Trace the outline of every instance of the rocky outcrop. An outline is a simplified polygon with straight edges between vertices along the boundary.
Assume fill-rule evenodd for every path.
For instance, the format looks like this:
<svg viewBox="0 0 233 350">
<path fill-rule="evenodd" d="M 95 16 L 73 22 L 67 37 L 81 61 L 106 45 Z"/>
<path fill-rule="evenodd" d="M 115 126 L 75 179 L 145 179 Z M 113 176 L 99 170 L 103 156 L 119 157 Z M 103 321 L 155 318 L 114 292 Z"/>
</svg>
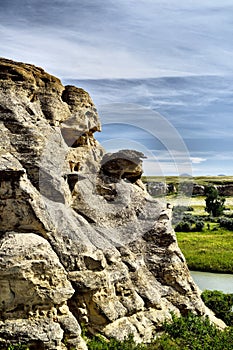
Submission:
<svg viewBox="0 0 233 350">
<path fill-rule="evenodd" d="M 147 180 L 146 185 L 147 190 L 151 196 L 165 196 L 168 192 L 169 191 L 168 186 L 165 182 L 153 181 L 153 182 L 148 181 Z"/>
<path fill-rule="evenodd" d="M 193 190 L 192 195 L 195 196 L 204 196 L 205 194 L 205 186 L 196 184 L 194 182 L 193 186 Z"/>
<path fill-rule="evenodd" d="M 220 196 L 233 196 L 233 184 L 229 184 L 231 183 L 227 184 L 221 185 L 216 186 L 217 189 Z"/>
<path fill-rule="evenodd" d="M 0 66 L 0 236 L 0 344 L 11 342 L 28 342 L 32 349 L 88 349 L 81 335 L 80 324 L 84 324 L 90 334 L 101 333 L 107 337 L 123 338 L 132 333 L 137 341 L 147 341 L 158 332 L 163 321 L 170 318 L 170 311 L 183 315 L 190 310 L 201 315 L 209 315 L 213 321 L 224 327 L 220 320 L 216 320 L 200 299 L 200 292 L 191 277 L 184 258 L 177 244 L 176 237 L 171 225 L 170 211 L 163 202 L 150 197 L 140 179 L 142 172 L 142 154 L 131 150 L 120 151 L 115 154 L 106 154 L 94 137 L 94 132 L 100 131 L 100 124 L 95 107 L 87 92 L 72 86 L 64 87 L 58 79 L 31 65 L 0 59 Z"/>
<path fill-rule="evenodd" d="M 164 180 L 164 182 L 158 181 L 150 181 L 146 179 L 144 180 L 147 190 L 151 196 L 159 197 L 157 196 L 163 196 L 169 194 L 173 194 L 177 193 L 177 189 L 179 185 L 170 183 L 166 184 Z M 191 181 L 189 182 L 191 183 L 181 183 L 179 187 L 179 193 L 183 192 L 181 193 L 188 195 L 199 196 L 203 196 L 207 193 L 206 192 L 207 185 L 200 185 Z M 212 185 L 217 189 L 220 196 L 233 196 L 233 184 L 229 183 L 225 183 L 227 184 L 218 185 L 214 184 Z"/>
</svg>

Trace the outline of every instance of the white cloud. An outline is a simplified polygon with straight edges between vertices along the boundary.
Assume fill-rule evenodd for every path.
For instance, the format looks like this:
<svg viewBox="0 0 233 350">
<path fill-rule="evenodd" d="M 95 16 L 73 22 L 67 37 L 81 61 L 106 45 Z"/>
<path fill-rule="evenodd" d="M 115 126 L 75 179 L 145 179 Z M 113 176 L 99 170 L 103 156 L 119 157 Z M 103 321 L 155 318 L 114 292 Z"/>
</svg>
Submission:
<svg viewBox="0 0 233 350">
<path fill-rule="evenodd" d="M 23 11 L 24 0 L 22 0 L 18 17 L 15 9 L 17 5 L 16 1 L 11 1 L 13 11 L 9 11 L 9 5 L 1 10 L 0 18 L 1 22 L 1 55 L 15 59 L 34 63 L 44 67 L 53 73 L 61 77 L 91 78 L 114 77 L 153 77 L 232 73 L 233 63 L 233 29 L 231 21 L 232 5 L 228 0 L 223 0 L 220 5 L 217 0 L 204 2 L 199 0 L 195 2 L 152 1 L 148 0 L 137 2 L 119 0 L 118 2 L 101 0 L 95 1 L 89 0 L 85 2 L 70 0 L 68 5 L 61 2 L 52 4 L 43 4 L 43 11 L 39 8 L 37 3 L 32 1 Z"/>
<path fill-rule="evenodd" d="M 35 0 L 8 1 L 4 0 L 0 2 L 0 48 L 1 56 L 35 64 L 42 67 L 49 72 L 61 78 L 124 78 L 176 77 L 201 75 L 224 75 L 228 77 L 233 74 L 233 34 L 232 17 L 233 5 L 232 0 L 198 0 L 192 1 L 142 0 L 138 1 L 112 0 L 58 0 L 41 4 Z M 154 112 L 146 111 L 135 107 L 133 112 L 121 110 L 109 109 L 100 117 L 103 123 L 119 122 L 138 126 L 158 138 L 171 152 L 173 159 L 168 155 L 157 152 L 157 160 L 163 168 L 170 172 L 175 162 L 185 164 L 183 157 L 178 151 L 185 148 L 182 137 L 186 140 L 190 150 L 215 150 L 201 154 L 191 152 L 191 160 L 195 169 L 208 169 L 215 171 L 214 165 L 209 166 L 210 162 L 225 163 L 227 168 L 233 158 L 232 154 L 223 151 L 231 149 L 232 129 L 232 79 L 220 86 L 218 80 L 202 81 L 192 81 L 188 78 L 183 80 L 172 79 L 164 80 L 162 85 L 143 81 L 133 84 L 131 80 L 119 87 L 113 84 L 112 89 L 105 85 L 103 91 L 97 82 L 93 88 L 99 105 L 106 102 L 137 103 L 164 112 L 168 118 L 157 118 Z M 134 130 L 127 134 L 133 139 L 140 138 L 140 132 Z M 148 149 L 157 147 L 152 142 L 147 144 Z M 148 158 L 148 162 L 153 168 L 155 161 Z M 112 132 L 112 138 L 118 137 Z"/>
<path fill-rule="evenodd" d="M 190 157 L 191 160 L 193 164 L 199 164 L 206 161 L 206 159 L 205 158 L 197 157 Z"/>
</svg>

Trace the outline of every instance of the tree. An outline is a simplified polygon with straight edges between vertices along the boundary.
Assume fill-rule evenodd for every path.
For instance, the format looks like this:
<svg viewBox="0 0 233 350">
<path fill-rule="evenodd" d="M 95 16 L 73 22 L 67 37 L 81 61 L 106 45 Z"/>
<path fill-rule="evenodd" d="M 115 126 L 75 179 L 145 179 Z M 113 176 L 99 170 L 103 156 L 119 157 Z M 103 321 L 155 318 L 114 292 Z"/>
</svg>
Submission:
<svg viewBox="0 0 233 350">
<path fill-rule="evenodd" d="M 219 196 L 218 191 L 214 186 L 208 186 L 206 189 L 206 198 L 205 200 L 206 204 L 205 211 L 206 211 L 211 215 L 215 217 L 220 216 L 223 212 L 224 208 L 225 198 Z"/>
</svg>

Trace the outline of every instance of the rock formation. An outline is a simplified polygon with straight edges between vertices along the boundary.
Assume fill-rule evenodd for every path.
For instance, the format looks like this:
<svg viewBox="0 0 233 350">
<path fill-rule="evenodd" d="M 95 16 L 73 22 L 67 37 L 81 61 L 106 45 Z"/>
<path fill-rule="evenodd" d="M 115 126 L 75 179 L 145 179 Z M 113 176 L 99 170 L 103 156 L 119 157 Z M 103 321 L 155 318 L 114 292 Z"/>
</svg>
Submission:
<svg viewBox="0 0 233 350">
<path fill-rule="evenodd" d="M 171 317 L 170 312 L 185 314 L 190 310 L 200 315 L 209 315 L 213 321 L 224 327 L 204 305 L 200 297 L 200 292 L 191 277 L 184 258 L 178 246 L 175 234 L 171 226 L 170 211 L 162 201 L 150 197 L 141 181 L 143 155 L 135 151 L 126 150 L 107 155 L 94 137 L 94 132 L 100 131 L 101 127 L 96 109 L 90 97 L 84 90 L 71 86 L 64 87 L 58 79 L 32 65 L 0 59 L 0 265 L 0 344 L 19 342 L 28 343 L 32 349 L 88 349 L 81 335 L 80 325 L 84 324 L 91 334 L 100 333 L 108 337 L 123 338 L 132 333 L 137 341 L 148 341 L 158 332 L 162 322 Z"/>
<path fill-rule="evenodd" d="M 147 189 L 151 196 L 164 196 L 167 194 L 173 194 L 177 193 L 178 189 L 177 184 L 170 183 L 166 184 L 165 179 L 164 182 L 158 181 L 151 181 L 148 179 L 144 179 Z M 179 189 L 179 193 L 183 193 L 188 195 L 199 196 L 204 196 L 206 193 L 206 189 L 210 184 L 211 186 L 211 181 L 208 185 L 200 185 L 191 181 L 193 180 L 191 179 L 189 184 L 181 183 Z M 221 184 L 217 185 L 214 182 L 212 185 L 217 189 L 220 196 L 233 196 L 233 185 L 232 183 L 228 183 L 220 185 Z"/>
</svg>

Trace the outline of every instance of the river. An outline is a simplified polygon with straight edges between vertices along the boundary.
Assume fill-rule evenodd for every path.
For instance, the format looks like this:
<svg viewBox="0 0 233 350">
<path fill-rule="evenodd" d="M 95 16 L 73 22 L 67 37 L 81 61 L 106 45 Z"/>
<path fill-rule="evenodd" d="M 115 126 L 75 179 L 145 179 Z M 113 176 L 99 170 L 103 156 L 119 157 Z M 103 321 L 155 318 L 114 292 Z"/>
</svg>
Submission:
<svg viewBox="0 0 233 350">
<path fill-rule="evenodd" d="M 233 274 L 226 274 L 214 273 L 195 271 L 191 271 L 191 274 L 195 282 L 203 292 L 205 289 L 210 290 L 217 290 L 221 291 L 225 293 L 233 293 Z"/>
</svg>

